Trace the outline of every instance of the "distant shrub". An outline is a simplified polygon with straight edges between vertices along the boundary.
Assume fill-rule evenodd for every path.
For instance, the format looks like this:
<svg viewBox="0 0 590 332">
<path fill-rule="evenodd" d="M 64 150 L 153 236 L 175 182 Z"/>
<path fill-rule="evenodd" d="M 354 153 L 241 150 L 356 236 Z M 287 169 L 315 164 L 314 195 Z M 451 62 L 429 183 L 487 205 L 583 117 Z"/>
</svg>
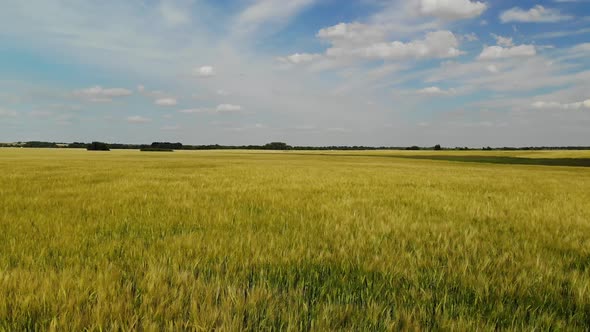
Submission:
<svg viewBox="0 0 590 332">
<path fill-rule="evenodd" d="M 92 142 L 92 143 L 88 145 L 87 150 L 90 151 L 110 151 L 109 147 L 106 143 L 100 142 Z"/>
<path fill-rule="evenodd" d="M 416 146 L 410 146 L 412 147 L 407 147 L 406 150 L 420 150 L 420 147 Z"/>
<path fill-rule="evenodd" d="M 434 150 L 438 151 L 442 150 L 441 145 L 438 144 L 434 146 Z"/>
</svg>

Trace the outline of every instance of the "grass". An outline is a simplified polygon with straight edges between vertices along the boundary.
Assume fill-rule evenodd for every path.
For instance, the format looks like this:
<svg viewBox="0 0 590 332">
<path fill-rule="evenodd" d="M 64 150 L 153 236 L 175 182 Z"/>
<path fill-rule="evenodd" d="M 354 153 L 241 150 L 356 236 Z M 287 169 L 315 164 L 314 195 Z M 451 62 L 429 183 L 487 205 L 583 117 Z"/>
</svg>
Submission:
<svg viewBox="0 0 590 332">
<path fill-rule="evenodd" d="M 520 165 L 555 166 L 590 167 L 590 156 L 586 156 L 587 151 L 581 151 L 577 154 L 569 152 L 568 157 L 560 157 L 564 151 L 535 151 L 531 154 L 519 152 L 504 153 L 500 152 L 474 151 L 469 152 L 451 151 L 438 152 L 426 151 L 417 152 L 415 151 L 408 153 L 404 151 L 386 152 L 378 152 L 370 151 L 369 153 L 365 152 L 345 153 L 340 152 L 338 153 L 318 153 L 315 155 L 334 156 L 354 156 L 399 158 L 446 161 L 459 162 L 486 163 L 497 164 Z M 534 156 L 544 153 L 542 159 Z M 301 155 L 306 155 L 306 153 L 301 153 Z"/>
<path fill-rule="evenodd" d="M 141 152 L 174 152 L 174 150 L 173 149 L 157 148 L 149 147 L 144 148 L 140 149 Z"/>
<path fill-rule="evenodd" d="M 288 330 L 566 330 L 589 330 L 590 316 L 590 170 L 580 167 L 454 163 L 446 161 L 399 158 L 400 152 L 316 153 L 232 151 L 178 152 L 171 154 L 147 154 L 136 151 L 112 151 L 103 155 L 80 150 L 0 149 L 0 330 Z M 586 158 L 588 152 L 493 152 L 499 157 Z M 422 156 L 425 152 L 403 152 L 401 156 Z"/>
<path fill-rule="evenodd" d="M 443 155 L 423 155 L 411 156 L 405 155 L 396 157 L 401 158 L 418 159 L 441 160 L 459 162 L 492 163 L 493 164 L 512 164 L 529 165 L 554 166 L 590 167 L 590 158 L 531 158 L 487 155 Z"/>
</svg>

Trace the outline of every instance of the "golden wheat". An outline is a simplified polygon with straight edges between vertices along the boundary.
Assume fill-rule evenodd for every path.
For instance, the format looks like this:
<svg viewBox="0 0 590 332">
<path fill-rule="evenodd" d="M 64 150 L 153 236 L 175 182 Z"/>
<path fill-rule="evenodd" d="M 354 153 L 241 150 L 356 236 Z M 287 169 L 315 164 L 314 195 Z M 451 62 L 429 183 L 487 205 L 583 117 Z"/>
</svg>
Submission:
<svg viewBox="0 0 590 332">
<path fill-rule="evenodd" d="M 0 149 L 0 329 L 9 331 L 32 330 L 289 330 L 412 330 L 435 329 L 464 330 L 585 330 L 590 324 L 590 168 L 484 164 L 398 158 L 390 156 L 425 152 L 286 152 L 276 153 L 245 151 L 180 152 L 157 154 L 134 151 L 91 152 L 76 150 Z M 588 152 L 531 152 L 493 152 L 500 156 L 547 158 L 589 157 Z M 469 155 L 468 151 L 443 154 Z"/>
</svg>

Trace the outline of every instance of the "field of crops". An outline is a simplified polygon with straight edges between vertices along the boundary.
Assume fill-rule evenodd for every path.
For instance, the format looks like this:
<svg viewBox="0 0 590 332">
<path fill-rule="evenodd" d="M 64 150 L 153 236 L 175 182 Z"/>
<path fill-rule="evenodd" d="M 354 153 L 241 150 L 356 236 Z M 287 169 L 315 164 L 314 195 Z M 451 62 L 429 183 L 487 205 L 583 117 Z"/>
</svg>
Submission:
<svg viewBox="0 0 590 332">
<path fill-rule="evenodd" d="M 130 151 L 93 152 L 65 149 L 5 149 L 0 149 L 0 330 L 195 330 L 423 330 L 428 329 L 463 330 L 584 330 L 590 327 L 590 167 L 523 165 L 511 162 L 520 158 L 555 159 L 590 158 L 590 152 L 463 152 L 429 151 L 329 152 L 181 151 L 165 153 Z M 501 164 L 480 157 L 506 157 Z"/>
</svg>

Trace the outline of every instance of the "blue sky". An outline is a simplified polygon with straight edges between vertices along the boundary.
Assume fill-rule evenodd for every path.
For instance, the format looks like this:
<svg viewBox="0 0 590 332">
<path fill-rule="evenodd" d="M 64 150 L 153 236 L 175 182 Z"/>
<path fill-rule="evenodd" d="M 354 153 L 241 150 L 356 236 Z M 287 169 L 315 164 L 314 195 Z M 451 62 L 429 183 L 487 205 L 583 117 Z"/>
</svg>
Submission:
<svg viewBox="0 0 590 332">
<path fill-rule="evenodd" d="M 590 145 L 590 1 L 580 0 L 511 1 L 435 0 L 144 0 L 115 1 L 55 0 L 6 2 L 0 12 L 0 142 L 33 140 L 126 142 L 179 141 L 188 144 L 260 144 L 275 140 L 298 145 L 361 145 L 388 146 L 420 145 L 469 146 Z"/>
</svg>

